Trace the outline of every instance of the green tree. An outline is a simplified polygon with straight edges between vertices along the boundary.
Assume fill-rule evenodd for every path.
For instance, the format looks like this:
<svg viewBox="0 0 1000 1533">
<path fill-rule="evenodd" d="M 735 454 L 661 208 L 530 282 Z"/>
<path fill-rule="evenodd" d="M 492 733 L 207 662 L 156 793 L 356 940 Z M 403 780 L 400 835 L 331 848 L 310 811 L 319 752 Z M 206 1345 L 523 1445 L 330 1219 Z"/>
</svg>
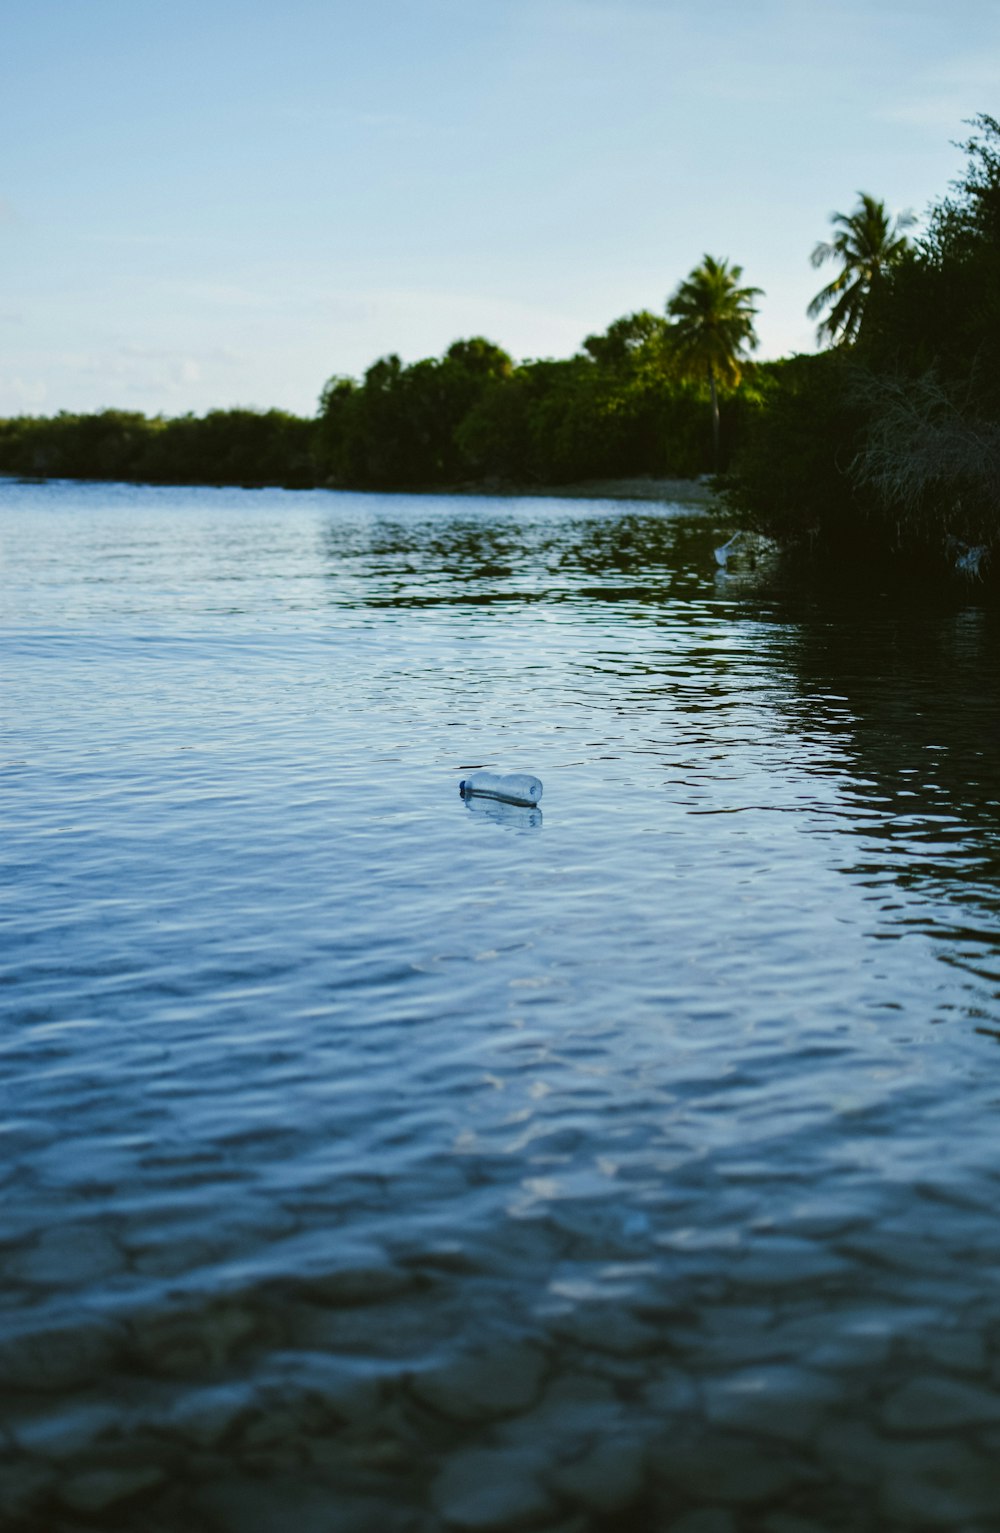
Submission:
<svg viewBox="0 0 1000 1533">
<path fill-rule="evenodd" d="M 818 338 L 848 345 L 857 339 L 869 300 L 888 272 L 902 261 L 911 247 L 905 231 L 915 223 L 915 215 L 907 210 L 893 219 L 882 201 L 859 191 L 859 204 L 851 214 L 833 213 L 830 220 L 836 231 L 831 240 L 817 243 L 811 255 L 811 263 L 817 268 L 829 260 L 839 261 L 841 268 L 833 280 L 816 295 L 806 310 L 810 318 L 817 318 L 826 308 L 830 311 L 817 327 Z"/>
<path fill-rule="evenodd" d="M 647 310 L 641 310 L 613 321 L 604 333 L 588 335 L 583 343 L 583 351 L 601 368 L 619 373 L 634 372 L 651 363 L 662 368 L 664 350 L 668 327 L 665 319 Z"/>
<path fill-rule="evenodd" d="M 441 358 L 425 358 L 406 366 L 395 353 L 379 359 L 368 368 L 360 385 L 340 376 L 330 379 L 321 396 L 317 438 L 327 483 L 385 488 L 415 488 L 454 484 L 468 478 L 469 468 L 456 434 L 485 391 L 506 382 L 514 366 L 506 351 L 481 336 L 455 341 Z"/>
<path fill-rule="evenodd" d="M 678 287 L 667 303 L 667 314 L 673 321 L 671 336 L 673 350 L 681 368 L 693 376 L 707 379 L 711 400 L 714 468 L 719 467 L 719 415 L 718 386 L 737 387 L 741 381 L 744 349 L 755 349 L 759 342 L 752 322 L 757 311 L 753 300 L 762 295 L 760 288 L 741 286 L 742 267 L 706 255 L 702 262 Z"/>
</svg>

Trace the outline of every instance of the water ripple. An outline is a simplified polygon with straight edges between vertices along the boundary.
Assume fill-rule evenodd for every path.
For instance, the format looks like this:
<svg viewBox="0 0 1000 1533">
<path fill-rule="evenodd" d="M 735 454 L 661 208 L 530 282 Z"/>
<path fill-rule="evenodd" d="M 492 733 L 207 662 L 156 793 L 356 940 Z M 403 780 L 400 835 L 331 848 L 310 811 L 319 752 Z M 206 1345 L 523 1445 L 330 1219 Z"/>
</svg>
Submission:
<svg viewBox="0 0 1000 1533">
<path fill-rule="evenodd" d="M 351 1529 L 469 1527 L 463 1485 L 522 1486 L 527 1523 L 602 1528 L 617 1514 L 652 1527 L 725 1501 L 741 1531 L 778 1505 L 859 1528 L 911 1526 L 932 1486 L 939 1525 L 985 1526 L 1000 1501 L 991 1465 L 996 1321 L 995 1039 L 1000 1035 L 995 623 L 973 609 L 809 606 L 795 594 L 716 582 L 710 518 L 611 504 L 4 485 L 4 715 L 0 760 L 3 1058 L 0 1388 L 7 1423 L 0 1506 L 27 1527 L 272 1528 L 282 1495 L 325 1529 L 332 1506 Z M 456 784 L 469 763 L 536 770 L 546 783 L 542 812 L 462 803 Z"/>
</svg>

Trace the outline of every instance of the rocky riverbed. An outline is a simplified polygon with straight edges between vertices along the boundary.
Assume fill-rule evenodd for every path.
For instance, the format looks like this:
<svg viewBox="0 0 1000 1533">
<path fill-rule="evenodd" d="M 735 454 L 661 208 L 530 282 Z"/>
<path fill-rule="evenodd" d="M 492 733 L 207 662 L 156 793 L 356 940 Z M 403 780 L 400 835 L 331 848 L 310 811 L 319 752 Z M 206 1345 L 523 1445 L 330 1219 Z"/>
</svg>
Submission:
<svg viewBox="0 0 1000 1533">
<path fill-rule="evenodd" d="M 761 1231 L 749 1249 L 665 1233 L 656 1212 L 621 1227 L 592 1208 L 556 1222 L 523 1220 L 496 1238 L 351 1245 L 301 1279 L 279 1274 L 295 1265 L 296 1232 L 279 1219 L 272 1232 L 274 1277 L 241 1282 L 236 1252 L 215 1272 L 210 1296 L 184 1276 L 194 1253 L 182 1243 L 153 1251 L 130 1240 L 127 1226 L 75 1222 L 6 1252 L 5 1271 L 20 1299 L 37 1298 L 0 1347 L 4 1447 L 0 1483 L 6 1529 L 44 1533 L 120 1528 L 151 1533 L 433 1533 L 437 1531 L 573 1533 L 622 1528 L 670 1533 L 808 1533 L 824 1529 L 995 1529 L 1000 1501 L 1000 1299 L 984 1309 L 981 1293 L 944 1316 L 932 1297 L 943 1271 L 994 1240 L 988 1211 L 964 1210 L 963 1256 L 889 1230 L 883 1241 L 805 1199 L 796 1234 Z M 126 1310 L 108 1303 L 136 1266 L 163 1274 L 162 1301 Z M 56 1298 L 91 1288 L 90 1305 Z"/>
</svg>

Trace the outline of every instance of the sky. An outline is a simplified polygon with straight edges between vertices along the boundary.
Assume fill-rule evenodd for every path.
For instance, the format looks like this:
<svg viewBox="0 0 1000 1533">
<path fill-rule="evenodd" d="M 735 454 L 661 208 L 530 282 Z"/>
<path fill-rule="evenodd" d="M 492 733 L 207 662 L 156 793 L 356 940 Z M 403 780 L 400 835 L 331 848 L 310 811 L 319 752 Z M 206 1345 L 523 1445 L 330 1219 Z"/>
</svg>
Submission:
<svg viewBox="0 0 1000 1533">
<path fill-rule="evenodd" d="M 962 170 L 968 118 L 1000 109 L 1000 2 L 993 0 L 382 0 L 7 0 L 0 53 L 0 415 L 119 408 L 171 415 L 237 405 L 313 414 L 324 382 L 335 373 L 356 376 L 391 350 L 407 361 L 441 353 L 456 338 L 484 334 L 518 359 L 572 356 L 587 335 L 642 307 L 658 311 L 705 252 L 742 265 L 744 282 L 762 288 L 757 324 L 762 358 L 816 349 L 805 305 L 829 276 L 808 261 L 834 210 L 851 211 L 861 190 L 922 215 Z"/>
</svg>

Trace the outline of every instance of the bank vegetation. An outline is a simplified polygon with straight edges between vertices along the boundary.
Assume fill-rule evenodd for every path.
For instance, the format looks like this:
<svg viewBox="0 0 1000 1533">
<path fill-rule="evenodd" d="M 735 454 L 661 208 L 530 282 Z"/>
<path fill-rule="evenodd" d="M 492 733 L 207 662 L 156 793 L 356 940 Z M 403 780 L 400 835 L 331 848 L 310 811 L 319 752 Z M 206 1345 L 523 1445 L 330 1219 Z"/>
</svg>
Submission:
<svg viewBox="0 0 1000 1533">
<path fill-rule="evenodd" d="M 889 226 L 883 228 L 892 257 L 858 284 L 847 324 L 833 326 L 826 351 L 773 364 L 759 377 L 756 411 L 727 481 L 729 499 L 740 516 L 793 552 L 812 559 L 950 568 L 972 578 L 1000 578 L 1000 123 L 985 114 L 973 120 L 964 175 L 928 213 L 923 232 L 911 241 Z M 826 294 L 833 306 L 859 274 L 858 252 L 841 247 L 842 289 Z M 873 199 L 862 198 L 857 217 L 871 211 Z"/>
</svg>

